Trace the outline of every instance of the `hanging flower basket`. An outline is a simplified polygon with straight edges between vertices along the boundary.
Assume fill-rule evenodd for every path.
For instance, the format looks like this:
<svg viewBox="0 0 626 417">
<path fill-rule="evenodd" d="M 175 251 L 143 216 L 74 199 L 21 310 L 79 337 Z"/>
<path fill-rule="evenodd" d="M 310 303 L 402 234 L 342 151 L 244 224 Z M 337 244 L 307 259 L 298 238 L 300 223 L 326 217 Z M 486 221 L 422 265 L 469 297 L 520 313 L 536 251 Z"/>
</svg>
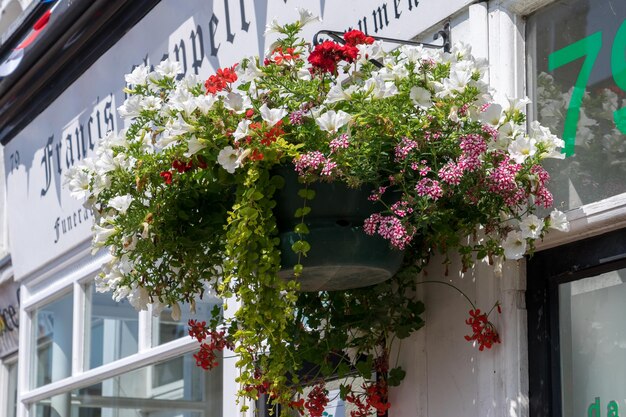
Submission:
<svg viewBox="0 0 626 417">
<path fill-rule="evenodd" d="M 345 184 L 330 182 L 314 182 L 306 185 L 305 191 L 312 190 L 316 196 L 310 201 L 298 197 L 298 191 L 304 187 L 293 168 L 285 167 L 275 172 L 285 178 L 285 185 L 275 196 L 276 203 L 275 214 L 279 232 L 281 256 L 281 269 L 278 276 L 286 280 L 297 279 L 301 291 L 332 291 L 369 286 L 389 279 L 398 271 L 402 263 L 404 251 L 393 248 L 383 237 L 367 234 L 363 229 L 364 221 L 372 215 L 384 209 L 384 205 L 369 200 L 373 191 L 372 187 L 349 188 Z M 311 211 L 305 217 L 305 223 L 308 229 L 307 240 L 311 247 L 305 258 L 292 251 L 292 246 L 302 239 L 302 235 L 294 230 L 301 220 L 293 215 L 304 206 L 309 207 Z M 297 263 L 303 265 L 302 273 L 297 278 L 294 274 L 294 267 Z"/>
<path fill-rule="evenodd" d="M 400 384 L 406 372 L 388 361 L 394 344 L 421 328 L 424 305 L 414 298 L 418 273 L 436 253 L 459 252 L 465 269 L 477 260 L 521 259 L 550 228 L 567 230 L 565 215 L 555 210 L 545 219 L 534 214 L 538 207 L 551 208 L 553 198 L 547 187 L 549 176 L 541 164 L 545 158 L 560 158 L 563 142 L 539 124 L 525 125 L 524 101 L 513 100 L 503 105 L 495 103 L 483 78 L 487 64 L 472 57 L 468 47 L 456 46 L 450 54 L 409 45 L 387 53 L 381 43 L 356 30 L 344 33 L 344 44 L 327 41 L 314 47 L 299 36 L 301 28 L 316 18 L 303 9 L 299 20 L 285 26 L 272 21 L 267 31 L 281 34 L 267 58 L 249 57 L 234 66 L 220 69 L 205 81 L 189 75 L 180 79 L 181 64 L 167 59 L 153 69 L 141 65 L 126 76 L 128 98 L 118 110 L 129 128 L 109 135 L 99 145 L 95 158 L 85 159 L 67 176 L 71 192 L 95 212 L 93 250 L 106 247 L 112 256 L 95 282 L 99 291 L 111 291 L 117 300 L 125 298 L 138 309 L 151 308 L 157 315 L 167 304 L 178 317 L 183 301 L 193 309 L 195 299 L 209 292 L 226 300 L 234 299 L 239 307 L 227 315 L 217 309 L 204 321 L 190 322 L 190 332 L 201 344 L 195 360 L 206 370 L 214 367 L 220 351 L 227 348 L 237 352 L 242 409 L 263 394 L 284 408 L 319 417 L 329 395 L 323 382 L 332 377 L 358 374 L 363 383 L 341 386 L 341 396 L 363 415 L 384 414 L 389 407 L 387 388 Z M 500 341 L 494 325 L 472 304 L 470 340 L 487 349 Z M 320 371 L 305 383 L 317 382 L 305 400 L 298 376 L 305 363 Z"/>
</svg>

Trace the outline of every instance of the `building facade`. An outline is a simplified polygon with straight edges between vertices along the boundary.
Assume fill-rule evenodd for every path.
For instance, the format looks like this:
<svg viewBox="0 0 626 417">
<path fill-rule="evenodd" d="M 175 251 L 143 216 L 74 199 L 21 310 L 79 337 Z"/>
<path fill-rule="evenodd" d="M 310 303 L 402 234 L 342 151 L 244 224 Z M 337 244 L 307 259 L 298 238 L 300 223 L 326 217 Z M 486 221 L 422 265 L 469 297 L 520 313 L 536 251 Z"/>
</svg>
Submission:
<svg viewBox="0 0 626 417">
<path fill-rule="evenodd" d="M 10 255 L 0 272 L 0 415 L 15 417 L 143 416 L 158 417 L 237 416 L 234 355 L 226 353 L 221 367 L 209 374 L 199 369 L 191 355 L 198 345 L 185 333 L 188 314 L 175 323 L 167 311 L 156 317 L 96 292 L 93 281 L 107 254 L 90 255 L 91 214 L 63 188 L 63 173 L 91 153 L 107 131 L 125 127 L 115 111 L 124 100 L 123 75 L 139 64 L 156 64 L 167 56 L 182 62 L 185 72 L 205 77 L 245 56 L 263 54 L 270 42 L 263 37 L 266 25 L 275 17 L 282 22 L 297 18 L 296 7 L 306 7 L 322 17 L 323 23 L 307 29 L 307 37 L 322 29 L 343 30 L 352 27 L 374 35 L 428 42 L 449 20 L 452 40 L 469 43 L 475 56 L 489 59 L 488 80 L 500 101 L 528 96 L 533 102 L 526 108 L 530 120 L 539 120 L 565 139 L 567 158 L 550 166 L 555 204 L 565 209 L 572 226 L 569 233 L 552 233 L 541 243 L 532 258 L 506 263 L 500 269 L 481 262 L 463 274 L 459 258 L 446 267 L 434 258 L 426 273 L 456 285 L 480 306 L 490 306 L 499 299 L 503 311 L 495 320 L 503 342 L 483 353 L 464 340 L 468 307 L 446 287 L 422 285 L 417 296 L 426 302 L 425 326 L 402 345 L 397 357 L 408 373 L 405 382 L 390 393 L 391 417 L 506 416 L 532 417 L 617 416 L 626 408 L 626 327 L 623 323 L 626 256 L 626 158 L 626 4 L 613 0 L 445 0 L 384 0 L 342 1 L 162 0 L 130 1 L 46 0 L 23 5 L 14 25 L 7 24 L 0 48 L 0 139 L 4 146 L 4 174 Z M 201 318 L 220 300 L 203 299 L 195 314 Z M 328 415 L 341 416 L 346 411 L 336 401 Z"/>
</svg>

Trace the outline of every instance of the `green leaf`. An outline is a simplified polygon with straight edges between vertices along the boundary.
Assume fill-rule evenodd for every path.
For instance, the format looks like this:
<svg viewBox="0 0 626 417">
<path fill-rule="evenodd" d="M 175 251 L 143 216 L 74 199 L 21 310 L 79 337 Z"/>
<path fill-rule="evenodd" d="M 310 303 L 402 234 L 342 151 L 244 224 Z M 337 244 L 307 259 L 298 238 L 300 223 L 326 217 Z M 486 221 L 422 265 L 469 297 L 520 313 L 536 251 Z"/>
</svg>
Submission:
<svg viewBox="0 0 626 417">
<path fill-rule="evenodd" d="M 306 224 L 302 223 L 299 223 L 299 224 L 295 226 L 294 231 L 299 234 L 306 234 L 310 233 L 309 229 Z"/>
<path fill-rule="evenodd" d="M 371 360 L 370 361 L 368 357 L 368 360 L 364 362 L 357 362 L 355 366 L 360 375 L 364 377 L 365 378 L 370 378 L 373 370 Z"/>
<path fill-rule="evenodd" d="M 337 370 L 337 374 L 339 378 L 343 378 L 344 377 L 349 373 L 351 369 L 350 369 L 349 365 L 344 362 L 342 362 L 338 365 Z"/>
<path fill-rule="evenodd" d="M 262 200 L 260 199 L 264 198 L 264 194 L 258 191 L 254 191 L 254 193 L 252 195 L 252 200 L 257 201 Z"/>
<path fill-rule="evenodd" d="M 295 213 L 294 217 L 299 218 L 300 218 L 307 215 L 311 212 L 311 208 L 309 207 L 301 207 L 303 208 L 298 208 Z"/>
<path fill-rule="evenodd" d="M 388 382 L 389 386 L 399 386 L 406 375 L 406 371 L 399 367 L 390 370 L 387 382 Z"/>
</svg>

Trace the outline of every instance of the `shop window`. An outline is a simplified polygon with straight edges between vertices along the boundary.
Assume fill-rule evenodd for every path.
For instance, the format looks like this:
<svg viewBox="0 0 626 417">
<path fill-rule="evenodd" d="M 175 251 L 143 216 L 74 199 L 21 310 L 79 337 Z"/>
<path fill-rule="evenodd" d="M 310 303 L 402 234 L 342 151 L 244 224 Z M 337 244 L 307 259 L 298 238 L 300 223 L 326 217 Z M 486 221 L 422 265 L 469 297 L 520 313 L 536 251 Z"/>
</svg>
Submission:
<svg viewBox="0 0 626 417">
<path fill-rule="evenodd" d="M 62 379 L 71 375 L 72 351 L 73 296 L 71 292 L 54 301 L 36 309 L 33 315 L 34 345 L 34 368 L 32 386 L 39 387 Z"/>
<path fill-rule="evenodd" d="M 563 203 L 563 209 L 571 209 L 626 192 L 626 72 L 626 2 L 606 0 L 572 0 L 564 2 L 556 2 L 529 17 L 527 38 L 530 93 L 533 103 L 530 114 L 565 140 L 566 160 L 547 160 L 546 165 L 552 177 L 551 182 L 556 205 Z"/>
<path fill-rule="evenodd" d="M 72 417 L 207 417 L 222 415 L 222 376 L 220 372 L 207 372 L 197 367 L 191 353 L 183 356 L 107 379 L 88 387 L 61 394 L 39 402 L 33 405 L 33 414 L 37 417 L 53 417 L 57 416 Z M 162 371 L 169 368 L 172 378 L 164 385 L 155 384 L 154 374 Z M 156 371 L 157 367 L 161 367 L 161 371 Z"/>
<path fill-rule="evenodd" d="M 138 313 L 125 298 L 119 302 L 113 300 L 110 293 L 97 293 L 93 283 L 87 286 L 87 310 L 85 324 L 85 369 L 91 369 L 109 363 L 138 352 Z"/>
<path fill-rule="evenodd" d="M 0 387 L 4 392 L 6 400 L 5 411 L 7 417 L 16 417 L 17 401 L 17 358 L 12 358 L 12 359 L 4 361 L 5 370 L 6 374 L 6 387 Z M 0 403 L 0 408 L 2 405 Z"/>
<path fill-rule="evenodd" d="M 597 237 L 537 253 L 528 263 L 527 312 L 528 316 L 530 417 L 565 417 L 576 416 L 599 417 L 616 417 L 626 413 L 626 302 L 626 230 L 620 230 Z"/>
</svg>

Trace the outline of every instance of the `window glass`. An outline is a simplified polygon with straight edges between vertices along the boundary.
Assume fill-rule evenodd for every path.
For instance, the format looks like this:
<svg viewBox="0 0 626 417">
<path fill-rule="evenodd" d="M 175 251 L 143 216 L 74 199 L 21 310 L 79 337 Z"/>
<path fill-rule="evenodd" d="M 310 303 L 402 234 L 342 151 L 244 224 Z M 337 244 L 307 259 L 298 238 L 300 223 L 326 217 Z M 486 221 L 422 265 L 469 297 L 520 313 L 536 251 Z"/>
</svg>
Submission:
<svg viewBox="0 0 626 417">
<path fill-rule="evenodd" d="M 568 157 L 563 160 L 546 160 L 546 166 L 552 176 L 551 187 L 557 207 L 562 202 L 564 209 L 570 209 L 622 193 L 626 192 L 626 63 L 626 2 L 610 0 L 571 0 L 557 2 L 531 16 L 528 27 L 529 75 L 533 88 L 531 92 L 533 104 L 531 115 L 565 140 Z"/>
<path fill-rule="evenodd" d="M 58 416 L 71 417 L 205 417 L 222 416 L 222 397 L 221 372 L 207 372 L 196 366 L 191 353 L 180 357 L 123 374 L 82 389 L 59 395 L 35 404 L 34 415 L 38 417 Z M 154 375 L 160 372 L 169 376 L 163 379 Z"/>
<path fill-rule="evenodd" d="M 559 285 L 559 317 L 563 416 L 588 416 L 593 417 L 622 415 L 617 410 L 626 410 L 626 325 L 624 320 L 626 316 L 626 268 L 590 278 Z"/>
<path fill-rule="evenodd" d="M 85 322 L 85 341 L 87 345 L 85 351 L 85 369 L 91 369 L 138 352 L 138 313 L 125 298 L 119 302 L 113 300 L 110 293 L 97 293 L 94 284 L 89 284 L 88 289 L 87 316 Z"/>
<path fill-rule="evenodd" d="M 72 293 L 68 293 L 55 301 L 35 310 L 33 317 L 34 338 L 36 342 L 33 347 L 34 351 L 34 362 L 32 386 L 38 387 L 70 376 L 72 357 L 72 330 L 73 298 Z"/>
<path fill-rule="evenodd" d="M 8 417 L 16 417 L 17 395 L 17 361 L 16 361 L 6 365 L 8 376 L 8 386 L 6 390 L 7 398 L 6 411 Z"/>
<path fill-rule="evenodd" d="M 211 315 L 213 308 L 221 305 L 221 300 L 215 297 L 206 294 L 202 299 L 198 298 L 195 304 L 195 313 L 191 313 L 190 304 L 181 304 L 181 316 L 179 320 L 172 319 L 172 308 L 165 308 L 153 321 L 153 345 L 156 346 L 188 335 L 188 326 L 187 324 L 189 319 L 195 319 L 201 321 L 208 321 Z"/>
</svg>

